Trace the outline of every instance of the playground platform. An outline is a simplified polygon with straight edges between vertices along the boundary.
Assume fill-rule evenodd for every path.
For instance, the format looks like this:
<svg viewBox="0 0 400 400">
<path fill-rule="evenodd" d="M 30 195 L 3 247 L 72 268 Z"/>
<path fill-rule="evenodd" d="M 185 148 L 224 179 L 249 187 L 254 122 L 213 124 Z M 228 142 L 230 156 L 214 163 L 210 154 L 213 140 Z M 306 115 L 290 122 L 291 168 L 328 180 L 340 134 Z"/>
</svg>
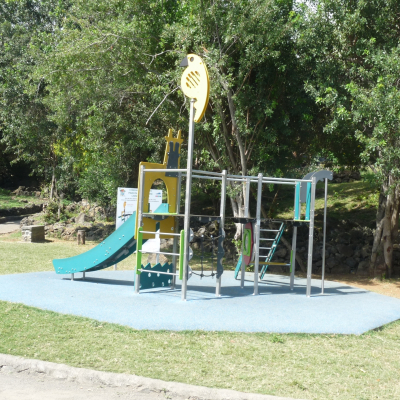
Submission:
<svg viewBox="0 0 400 400">
<path fill-rule="evenodd" d="M 0 300 L 14 302 L 62 313 L 87 317 L 102 321 L 129 326 L 137 329 L 160 330 L 193 330 L 251 332 L 360 334 L 393 321 L 400 319 L 400 300 L 335 282 L 325 281 L 325 295 L 320 295 L 320 280 L 312 280 L 312 293 L 310 298 L 305 297 L 306 279 L 296 278 L 294 291 L 290 291 L 288 277 L 268 274 L 259 284 L 259 296 L 253 296 L 253 274 L 246 273 L 245 287 L 241 290 L 239 281 L 235 280 L 231 271 L 226 271 L 222 277 L 223 284 L 221 297 L 215 297 L 215 279 L 192 276 L 188 282 L 188 297 L 186 302 L 181 301 L 180 285 L 174 290 L 162 288 L 143 291 L 138 295 L 134 294 L 134 271 L 97 271 L 86 275 L 86 280 L 81 280 L 81 274 L 75 274 L 75 280 L 71 281 L 68 276 L 58 275 L 53 272 L 43 272 L 0 276 Z"/>
</svg>

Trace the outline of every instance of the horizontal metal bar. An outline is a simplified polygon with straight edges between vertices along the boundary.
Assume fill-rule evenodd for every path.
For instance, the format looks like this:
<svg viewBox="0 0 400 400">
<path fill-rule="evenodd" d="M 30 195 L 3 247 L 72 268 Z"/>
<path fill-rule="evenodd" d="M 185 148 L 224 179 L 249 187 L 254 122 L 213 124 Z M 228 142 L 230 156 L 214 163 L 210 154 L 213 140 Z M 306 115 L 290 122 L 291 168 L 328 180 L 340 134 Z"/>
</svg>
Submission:
<svg viewBox="0 0 400 400">
<path fill-rule="evenodd" d="M 273 241 L 276 239 L 272 238 L 259 238 L 260 241 Z"/>
<path fill-rule="evenodd" d="M 260 229 L 261 232 L 278 232 L 281 230 L 277 230 L 265 229 Z"/>
<path fill-rule="evenodd" d="M 166 275 L 177 276 L 180 274 L 176 273 L 170 273 L 158 271 L 147 270 L 141 269 L 139 271 L 143 272 L 144 273 L 148 273 L 146 272 L 150 273 L 161 274 Z"/>
<path fill-rule="evenodd" d="M 259 247 L 259 249 L 266 249 L 270 250 L 272 248 L 270 247 Z"/>
<path fill-rule="evenodd" d="M 179 253 L 175 253 L 159 252 L 152 251 L 138 250 L 143 254 L 160 254 L 167 255 L 178 256 L 180 255 Z"/>
<path fill-rule="evenodd" d="M 147 172 L 173 172 L 175 173 L 180 172 L 182 173 L 187 172 L 187 169 L 159 169 L 161 168 L 157 169 L 145 168 L 144 170 L 145 174 Z"/>
<path fill-rule="evenodd" d="M 295 179 L 291 178 L 281 178 L 267 177 L 263 177 L 263 182 L 264 180 L 279 181 L 298 182 L 312 182 L 312 180 Z M 254 179 L 257 181 L 258 181 L 256 176 L 251 176 L 233 175 L 229 174 L 228 176 L 227 174 L 227 178 L 238 178 L 245 179 L 247 178 Z"/>
<path fill-rule="evenodd" d="M 223 179 L 219 177 L 206 176 L 196 175 L 192 175 L 192 178 L 198 178 L 202 179 L 215 180 L 220 181 Z"/>
<path fill-rule="evenodd" d="M 180 236 L 180 234 L 173 233 L 161 232 L 157 232 L 143 231 L 139 231 L 143 234 L 152 234 L 167 235 L 176 236 Z"/>
<path fill-rule="evenodd" d="M 211 175 L 223 177 L 221 176 L 224 174 L 215 172 L 210 171 L 196 170 L 192 170 L 193 173 L 200 173 L 206 175 Z"/>
<path fill-rule="evenodd" d="M 287 263 L 268 262 L 263 262 L 259 261 L 259 265 L 277 265 L 286 266 L 290 266 L 290 262 L 289 264 Z M 254 262 L 250 262 L 252 263 L 249 263 L 249 265 L 254 265 Z"/>
</svg>

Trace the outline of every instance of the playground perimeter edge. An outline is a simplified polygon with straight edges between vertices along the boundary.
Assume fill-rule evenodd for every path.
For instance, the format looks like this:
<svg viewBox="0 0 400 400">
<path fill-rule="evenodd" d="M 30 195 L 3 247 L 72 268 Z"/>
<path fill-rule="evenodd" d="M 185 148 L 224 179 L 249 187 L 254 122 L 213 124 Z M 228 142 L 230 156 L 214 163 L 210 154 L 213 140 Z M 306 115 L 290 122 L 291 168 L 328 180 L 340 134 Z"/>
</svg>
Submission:
<svg viewBox="0 0 400 400">
<path fill-rule="evenodd" d="M 73 367 L 67 365 L 15 356 L 0 353 L 0 371 L 5 372 L 24 372 L 45 374 L 59 380 L 74 381 L 81 383 L 96 383 L 113 387 L 130 386 L 134 392 L 139 392 L 145 389 L 158 392 L 164 392 L 167 398 L 176 395 L 183 396 L 187 399 L 191 398 L 215 400 L 223 400 L 227 399 L 236 400 L 296 400 L 291 398 L 240 392 L 234 390 L 210 388 L 176 382 L 172 382 L 126 374 L 120 374 Z"/>
</svg>

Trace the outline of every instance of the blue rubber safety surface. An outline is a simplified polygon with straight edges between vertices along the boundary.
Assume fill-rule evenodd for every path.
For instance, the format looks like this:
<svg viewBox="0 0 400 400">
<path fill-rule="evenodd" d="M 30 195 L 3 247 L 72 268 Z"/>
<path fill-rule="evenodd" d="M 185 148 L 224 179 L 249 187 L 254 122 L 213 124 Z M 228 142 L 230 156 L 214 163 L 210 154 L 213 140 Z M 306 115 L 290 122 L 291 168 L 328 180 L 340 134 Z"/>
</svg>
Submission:
<svg viewBox="0 0 400 400">
<path fill-rule="evenodd" d="M 143 291 L 138 295 L 134 295 L 134 271 L 97 271 L 86 275 L 86 280 L 81 279 L 82 274 L 75 274 L 75 280 L 71 281 L 68 276 L 58 275 L 54 272 L 47 272 L 7 275 L 0 276 L 0 300 L 20 303 L 61 313 L 89 317 L 97 320 L 129 326 L 138 329 L 161 330 L 194 330 L 217 331 L 297 333 L 323 333 L 360 334 L 400 318 L 400 300 L 335 282 L 325 282 L 325 295 L 320 295 L 320 281 L 313 280 L 312 296 L 308 299 L 305 295 L 305 279 L 296 278 L 294 291 L 290 291 L 288 277 L 268 274 L 259 285 L 260 296 L 253 296 L 253 274 L 246 273 L 245 287 L 241 290 L 239 281 L 233 278 L 233 271 L 224 272 L 222 276 L 222 286 L 221 297 L 215 298 L 215 279 L 193 276 L 188 282 L 188 292 L 187 301 L 181 301 L 180 285 L 174 290 L 162 288 Z"/>
</svg>

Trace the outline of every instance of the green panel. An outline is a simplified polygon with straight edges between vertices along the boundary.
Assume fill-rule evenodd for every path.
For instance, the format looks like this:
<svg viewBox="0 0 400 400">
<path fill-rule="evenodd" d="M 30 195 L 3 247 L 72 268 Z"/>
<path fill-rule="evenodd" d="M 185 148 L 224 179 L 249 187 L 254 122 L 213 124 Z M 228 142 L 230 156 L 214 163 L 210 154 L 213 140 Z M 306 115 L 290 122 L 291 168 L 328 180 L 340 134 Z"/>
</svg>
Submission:
<svg viewBox="0 0 400 400">
<path fill-rule="evenodd" d="M 152 268 L 150 263 L 143 267 L 143 265 L 141 269 L 140 280 L 140 290 L 155 288 L 161 288 L 163 287 L 168 288 L 172 283 L 173 276 L 171 275 L 160 274 L 145 272 L 148 271 L 156 271 L 168 273 L 173 273 L 173 264 L 167 263 L 163 265 L 159 263 Z"/>
<path fill-rule="evenodd" d="M 250 229 L 244 229 L 243 238 L 244 245 L 243 246 L 243 255 L 250 257 L 251 255 L 252 245 L 251 247 L 252 235 L 252 230 Z"/>
<path fill-rule="evenodd" d="M 136 260 L 136 273 L 140 275 L 139 266 L 143 265 L 141 264 L 142 258 L 142 254 L 141 249 L 142 251 L 143 233 L 142 235 L 143 228 L 139 226 L 138 231 L 137 245 Z"/>
<path fill-rule="evenodd" d="M 183 280 L 183 274 L 184 256 L 184 247 L 185 235 L 184 230 L 181 230 L 180 235 L 180 247 L 179 266 L 179 279 L 182 280 Z"/>
</svg>

